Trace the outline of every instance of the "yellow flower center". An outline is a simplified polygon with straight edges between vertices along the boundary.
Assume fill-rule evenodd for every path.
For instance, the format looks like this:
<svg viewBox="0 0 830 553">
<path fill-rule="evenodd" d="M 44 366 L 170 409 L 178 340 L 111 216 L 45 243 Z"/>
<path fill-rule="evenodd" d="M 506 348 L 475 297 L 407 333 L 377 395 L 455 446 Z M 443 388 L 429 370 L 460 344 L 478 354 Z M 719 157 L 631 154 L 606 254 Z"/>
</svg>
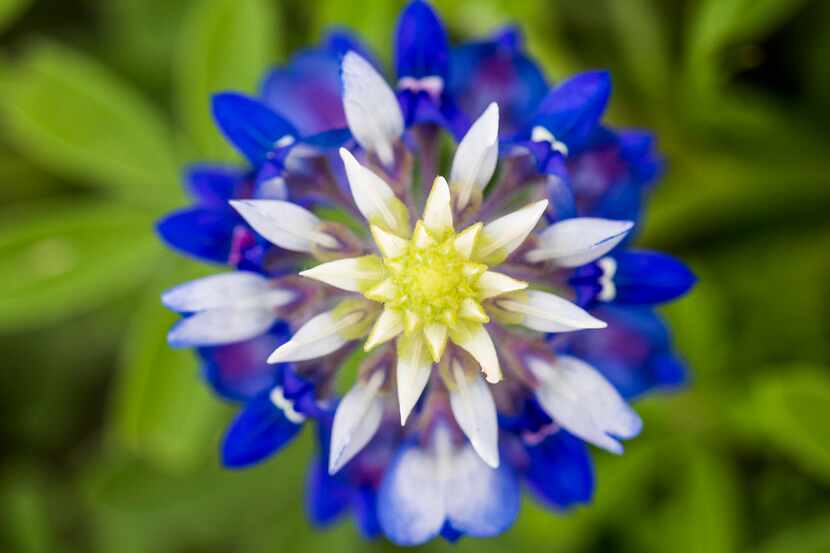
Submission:
<svg viewBox="0 0 830 553">
<path fill-rule="evenodd" d="M 436 322 L 451 324 L 457 320 L 464 299 L 477 299 L 478 295 L 476 283 L 481 274 L 487 269 L 486 265 L 471 262 L 458 253 L 453 244 L 456 237 L 454 232 L 443 240 L 423 247 L 416 246 L 413 242 L 409 243 L 404 254 L 395 258 L 384 258 L 384 265 L 387 269 L 395 286 L 394 298 L 386 302 L 391 306 L 414 315 L 424 324 Z"/>
</svg>

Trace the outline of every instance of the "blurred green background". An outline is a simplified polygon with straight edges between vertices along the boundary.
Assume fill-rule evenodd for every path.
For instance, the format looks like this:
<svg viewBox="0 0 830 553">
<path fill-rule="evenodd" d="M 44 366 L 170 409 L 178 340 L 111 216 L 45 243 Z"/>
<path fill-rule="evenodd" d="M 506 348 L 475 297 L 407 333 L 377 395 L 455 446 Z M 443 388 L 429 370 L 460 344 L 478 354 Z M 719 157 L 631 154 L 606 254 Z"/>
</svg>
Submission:
<svg viewBox="0 0 830 553">
<path fill-rule="evenodd" d="M 276 458 L 255 469 L 231 473 L 218 468 L 217 445 L 232 409 L 213 399 L 202 385 L 192 356 L 167 349 L 164 336 L 174 317 L 159 306 L 159 290 L 207 270 L 164 249 L 152 231 L 155 218 L 185 202 L 179 182 L 180 166 L 194 159 L 234 160 L 209 120 L 209 93 L 224 87 L 252 91 L 266 67 L 315 42 L 327 25 L 344 24 L 362 33 L 388 63 L 398 2 L 381 0 L 0 0 L 0 430 L 0 552 L 142 552 L 381 551 L 390 545 L 363 542 L 349 521 L 324 532 L 310 528 L 302 511 L 303 479 L 313 440 L 311 431 Z M 583 68 L 609 67 L 616 83 L 609 119 L 616 124 L 654 128 L 669 159 L 669 172 L 655 194 L 639 242 L 677 254 L 691 263 L 701 280 L 693 294 L 666 309 L 680 349 L 691 365 L 694 379 L 688 391 L 639 402 L 646 429 L 620 459 L 597 451 L 598 487 L 595 503 L 563 516 L 526 502 L 516 526 L 498 540 L 429 544 L 427 551 L 559 551 L 816 553 L 830 551 L 830 89 L 830 2 L 798 0 L 602 0 L 588 1 L 446 0 L 437 2 L 456 41 L 517 21 L 526 31 L 529 48 L 555 80 Z"/>
</svg>

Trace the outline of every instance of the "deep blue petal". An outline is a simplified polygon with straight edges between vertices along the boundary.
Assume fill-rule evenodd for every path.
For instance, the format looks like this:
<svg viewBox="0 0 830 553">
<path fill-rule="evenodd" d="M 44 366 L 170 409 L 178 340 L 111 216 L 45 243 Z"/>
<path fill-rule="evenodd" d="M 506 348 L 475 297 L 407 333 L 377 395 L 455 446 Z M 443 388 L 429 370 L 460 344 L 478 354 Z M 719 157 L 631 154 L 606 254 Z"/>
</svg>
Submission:
<svg viewBox="0 0 830 553">
<path fill-rule="evenodd" d="M 212 108 L 215 121 L 226 138 L 257 168 L 268 158 L 278 141 L 287 135 L 296 138 L 298 132 L 287 120 L 260 101 L 235 93 L 226 92 L 214 95 L 212 99 Z"/>
<path fill-rule="evenodd" d="M 696 281 L 696 278 L 686 265 L 679 260 L 669 255 L 656 252 L 638 251 L 625 251 L 616 255 L 617 267 L 614 280 L 617 289 L 614 301 L 623 304 L 653 304 L 673 300 L 688 292 Z"/>
<path fill-rule="evenodd" d="M 292 440 L 303 426 L 287 419 L 283 411 L 275 406 L 270 397 L 270 393 L 266 391 L 248 403 L 229 427 L 224 438 L 221 451 L 222 464 L 229 468 L 243 468 L 260 462 L 276 452 Z"/>
<path fill-rule="evenodd" d="M 187 191 L 200 206 L 222 208 L 227 206 L 228 200 L 240 197 L 240 189 L 246 176 L 244 172 L 237 168 L 219 165 L 203 164 L 195 164 L 188 167 L 185 174 L 185 183 Z"/>
<path fill-rule="evenodd" d="M 525 127 L 548 91 L 548 85 L 543 73 L 534 61 L 521 51 L 521 38 L 517 30 L 510 28 L 485 41 L 464 44 L 452 50 L 450 60 L 450 73 L 447 88 L 469 120 L 474 121 L 493 100 L 498 103 L 500 110 L 499 136 L 509 137 Z"/>
<path fill-rule="evenodd" d="M 532 126 L 543 126 L 554 135 L 557 140 L 566 144 L 572 154 L 576 153 L 587 144 L 596 128 L 609 100 L 611 91 L 611 80 L 608 71 L 589 71 L 577 75 L 561 83 L 551 90 L 540 104 L 537 114 L 533 117 Z"/>
<path fill-rule="evenodd" d="M 449 69 L 449 48 L 446 32 L 442 23 L 437 15 L 427 2 L 420 0 L 413 0 L 403 9 L 398 22 L 396 34 L 396 69 L 398 78 L 407 77 L 419 78 L 433 76 L 446 77 Z"/>
<path fill-rule="evenodd" d="M 341 28 L 336 28 L 330 30 L 322 41 L 323 49 L 329 53 L 337 56 L 338 60 L 350 51 L 354 51 L 368 61 L 377 68 L 382 67 L 367 45 L 363 43 L 360 39 L 348 30 Z"/>
<path fill-rule="evenodd" d="M 312 461 L 306 483 L 306 511 L 313 524 L 323 527 L 332 524 L 346 512 L 351 500 L 351 488 L 346 480 L 338 475 L 330 476 L 327 471 L 327 459 L 318 453 Z"/>
<path fill-rule="evenodd" d="M 202 370 L 203 376 L 217 394 L 232 401 L 248 401 L 264 391 L 273 388 L 284 365 L 272 365 L 265 362 L 268 356 L 291 336 L 286 323 L 278 322 L 268 333 L 247 341 L 219 346 L 198 348 L 197 352 L 202 360 Z"/>
<path fill-rule="evenodd" d="M 561 335 L 562 351 L 581 358 L 599 370 L 625 398 L 632 398 L 657 388 L 675 388 L 685 382 L 686 374 L 685 366 L 676 356 L 671 348 L 671 342 L 667 326 L 652 309 L 641 307 L 632 307 L 609 304 L 592 310 L 592 314 L 607 323 L 608 327 L 601 332 L 586 332 Z"/>
<path fill-rule="evenodd" d="M 353 502 L 357 524 L 363 536 L 368 539 L 374 538 L 380 534 L 381 530 L 377 509 L 377 491 L 370 486 L 363 485 L 358 488 L 357 492 L 353 497 Z"/>
<path fill-rule="evenodd" d="M 261 86 L 261 95 L 265 104 L 294 124 L 300 134 L 306 135 L 346 126 L 346 119 L 342 104 L 342 95 L 340 77 L 340 59 L 342 55 L 320 50 L 309 50 L 297 54 L 287 66 L 275 69 L 268 74 Z"/>
<path fill-rule="evenodd" d="M 451 543 L 456 543 L 460 538 L 464 536 L 464 533 L 452 527 L 452 525 L 447 521 L 442 528 L 440 533 L 442 537 L 446 540 Z"/>
<path fill-rule="evenodd" d="M 556 509 L 564 509 L 577 504 L 590 502 L 594 488 L 594 477 L 592 463 L 588 449 L 584 442 L 562 430 L 560 430 L 537 445 L 526 447 L 530 461 L 525 476 L 530 488 L 544 504 Z"/>
<path fill-rule="evenodd" d="M 213 209 L 198 207 L 177 211 L 167 216 L 157 223 L 157 230 L 162 239 L 172 247 L 186 254 L 202 260 L 219 263 L 227 263 L 230 255 L 235 227 L 241 223 L 241 219 L 231 209 Z"/>
</svg>

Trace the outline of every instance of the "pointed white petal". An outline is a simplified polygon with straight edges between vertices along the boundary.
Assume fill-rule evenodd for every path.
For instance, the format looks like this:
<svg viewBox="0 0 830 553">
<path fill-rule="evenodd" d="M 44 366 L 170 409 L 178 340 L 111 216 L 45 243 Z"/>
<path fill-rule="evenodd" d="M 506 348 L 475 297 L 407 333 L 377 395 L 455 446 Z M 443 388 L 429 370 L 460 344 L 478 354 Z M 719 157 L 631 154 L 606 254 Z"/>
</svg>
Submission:
<svg viewBox="0 0 830 553">
<path fill-rule="evenodd" d="M 371 225 L 370 230 L 374 240 L 383 257 L 388 258 L 396 258 L 402 256 L 406 251 L 408 245 L 408 241 L 375 225 Z"/>
<path fill-rule="evenodd" d="M 460 317 L 480 323 L 485 323 L 489 322 L 489 318 L 480 303 L 470 298 L 465 298 L 462 302 L 458 312 Z"/>
<path fill-rule="evenodd" d="M 403 132 L 404 121 L 396 95 L 383 78 L 366 60 L 354 52 L 349 50 L 344 57 L 342 63 L 343 97 L 343 105 L 349 129 L 359 144 L 368 151 L 376 153 L 384 165 L 391 166 L 394 161 L 394 145 Z"/>
<path fill-rule="evenodd" d="M 452 164 L 450 179 L 456 199 L 456 208 L 460 211 L 468 204 L 474 192 L 481 193 L 494 173 L 498 157 L 498 138 L 499 112 L 497 103 L 491 103 L 481 116 L 475 121 L 459 144 Z"/>
<path fill-rule="evenodd" d="M 371 439 L 377 431 L 381 423 L 383 412 L 383 400 L 377 395 L 384 378 L 384 372 L 378 371 L 373 374 L 367 383 L 358 381 L 354 386 L 343 398 L 338 406 L 334 417 L 331 435 L 330 456 L 328 462 L 328 472 L 332 475 L 337 472 L 360 451 Z"/>
<path fill-rule="evenodd" d="M 256 309 L 241 309 L 230 307 L 222 307 L 199 312 L 178 322 L 168 333 L 168 341 L 172 347 L 194 347 L 227 344 L 243 341 L 259 336 L 268 330 L 276 320 L 276 316 L 273 310 L 260 308 Z"/>
<path fill-rule="evenodd" d="M 544 212 L 548 204 L 548 200 L 541 200 L 501 217 L 484 226 L 474 254 L 474 259 L 493 265 L 503 261 L 517 248 L 522 244 L 533 229 Z"/>
<path fill-rule="evenodd" d="M 397 385 L 401 419 L 401 425 L 405 424 L 408 417 L 421 395 L 429 379 L 432 366 L 432 361 L 425 341 L 419 332 L 399 338 L 397 351 L 398 359 L 396 372 L 397 376 Z"/>
<path fill-rule="evenodd" d="M 615 453 L 622 453 L 622 446 L 615 438 L 631 438 L 639 434 L 642 426 L 641 419 L 627 404 L 611 384 L 595 369 L 583 361 L 571 356 L 559 355 L 553 365 L 533 357 L 528 362 L 528 367 L 539 381 L 536 397 L 543 408 L 558 424 L 576 436 Z"/>
<path fill-rule="evenodd" d="M 384 180 L 371 170 L 361 165 L 347 149 L 341 148 L 339 152 L 344 164 L 351 191 L 356 205 L 367 221 L 400 236 L 407 236 L 409 231 L 408 211 L 399 199 L 395 196 L 394 192 Z"/>
<path fill-rule="evenodd" d="M 598 259 L 606 254 L 622 241 L 634 226 L 634 222 L 585 217 L 569 219 L 555 223 L 539 234 L 539 247 L 527 253 L 527 261 L 534 262 L 549 260 L 562 267 L 577 267 Z"/>
<path fill-rule="evenodd" d="M 251 226 L 258 233 L 272 243 L 289 250 L 307 252 L 311 251 L 312 245 L 316 244 L 328 248 L 335 248 L 338 244 L 334 238 L 325 233 L 318 230 L 321 221 L 311 212 L 293 203 L 279 200 L 231 200 L 230 203 Z"/>
<path fill-rule="evenodd" d="M 391 301 L 396 298 L 397 288 L 394 282 L 391 278 L 386 278 L 378 284 L 364 292 L 365 297 L 376 302 L 383 302 L 383 303 Z"/>
<path fill-rule="evenodd" d="M 448 330 L 445 325 L 436 323 L 425 325 L 423 331 L 424 337 L 429 348 L 430 353 L 434 362 L 439 362 L 445 349 L 448 337 Z"/>
<path fill-rule="evenodd" d="M 450 338 L 457 345 L 468 352 L 476 359 L 485 375 L 488 382 L 496 383 L 502 380 L 502 374 L 495 348 L 491 338 L 482 324 L 464 321 L 460 321 L 450 329 Z"/>
<path fill-rule="evenodd" d="M 591 315 L 580 307 L 556 295 L 541 291 L 533 290 L 527 291 L 496 299 L 495 304 L 501 308 L 522 315 L 522 325 L 541 332 L 565 332 L 586 329 L 606 328 L 607 324 Z"/>
<path fill-rule="evenodd" d="M 433 235 L 440 238 L 453 230 L 453 223 L 451 199 L 449 187 L 444 177 L 439 176 L 435 178 L 432 189 L 427 199 L 423 213 L 423 220 L 426 227 Z"/>
<path fill-rule="evenodd" d="M 423 222 L 424 221 L 418 221 L 415 226 L 411 241 L 417 249 L 424 249 L 435 244 L 436 242 L 434 238 L 430 234 Z"/>
<path fill-rule="evenodd" d="M 455 387 L 450 393 L 450 399 L 453 415 L 475 450 L 488 465 L 494 468 L 499 466 L 498 435 L 498 427 L 495 403 L 488 386 L 483 379 L 476 374 L 471 378 L 465 374 L 459 363 L 453 362 L 452 371 Z"/>
<path fill-rule="evenodd" d="M 500 273 L 492 271 L 485 271 L 477 281 L 477 285 L 481 300 L 516 291 L 522 290 L 528 287 L 527 282 L 521 281 Z"/>
<path fill-rule="evenodd" d="M 257 273 L 242 271 L 236 271 L 203 277 L 180 285 L 165 292 L 162 296 L 163 304 L 174 311 L 186 313 L 221 307 L 277 307 L 289 303 L 295 296 L 290 291 L 270 288 L 269 279 Z"/>
<path fill-rule="evenodd" d="M 477 243 L 477 241 L 483 227 L 483 223 L 477 223 L 468 227 L 458 234 L 454 242 L 454 246 L 457 252 L 468 260 L 472 254 Z"/>
<path fill-rule="evenodd" d="M 364 351 L 369 351 L 379 345 L 399 335 L 404 330 L 403 314 L 398 310 L 386 306 L 376 321 L 364 345 Z"/>
<path fill-rule="evenodd" d="M 314 317 L 300 327 L 290 340 L 282 345 L 273 352 L 267 361 L 272 364 L 293 361 L 301 361 L 320 357 L 335 351 L 351 340 L 342 335 L 348 328 L 359 323 L 367 315 L 361 311 L 353 311 L 337 317 L 333 311 L 327 311 Z"/>
<path fill-rule="evenodd" d="M 302 276 L 314 279 L 344 290 L 355 292 L 362 292 L 370 289 L 382 281 L 386 274 L 380 258 L 373 255 L 368 255 L 355 258 L 345 258 L 321 264 L 299 273 Z"/>
</svg>

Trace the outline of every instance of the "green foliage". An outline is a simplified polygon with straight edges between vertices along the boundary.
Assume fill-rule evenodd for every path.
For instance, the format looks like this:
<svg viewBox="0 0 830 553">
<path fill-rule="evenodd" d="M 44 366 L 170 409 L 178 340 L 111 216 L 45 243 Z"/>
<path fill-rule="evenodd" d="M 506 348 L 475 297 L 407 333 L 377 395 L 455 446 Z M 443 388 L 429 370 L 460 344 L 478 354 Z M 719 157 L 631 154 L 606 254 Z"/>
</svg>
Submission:
<svg viewBox="0 0 830 553">
<path fill-rule="evenodd" d="M 277 23 L 272 3 L 264 0 L 211 0 L 194 3 L 184 23 L 184 28 L 181 34 L 175 68 L 178 107 L 184 128 L 188 131 L 197 148 L 196 156 L 211 159 L 238 159 L 216 128 L 211 117 L 210 98 L 213 93 L 230 89 L 253 93 L 265 70 L 278 60 L 274 57 L 276 43 L 280 40 L 280 27 Z"/>
<path fill-rule="evenodd" d="M 199 367 L 192 353 L 168 349 L 164 337 L 177 317 L 158 304 L 161 290 L 207 270 L 164 249 L 151 228 L 159 215 L 184 203 L 179 177 L 183 163 L 196 159 L 237 160 L 210 120 L 210 94 L 228 88 L 253 94 L 264 71 L 287 58 L 284 45 L 311 45 L 331 25 L 347 26 L 364 37 L 388 66 L 395 16 L 404 1 L 134 0 L 67 2 L 0 0 L 0 351 L 5 360 L 0 389 L 5 450 L 0 465 L 0 551 L 204 552 L 323 551 L 327 553 L 392 550 L 385 542 L 365 543 L 349 521 L 324 532 L 311 529 L 301 507 L 304 481 L 316 438 L 310 429 L 276 458 L 249 471 L 220 470 L 216 450 L 235 407 L 218 400 L 200 383 Z M 830 48 L 830 7 L 818 0 L 607 0 L 573 1 L 435 0 L 456 42 L 514 21 L 524 29 L 528 47 L 555 80 L 582 68 L 608 66 L 614 75 L 613 124 L 654 128 L 668 159 L 667 176 L 655 191 L 639 241 L 644 247 L 666 249 L 690 262 L 701 282 L 690 296 L 663 309 L 692 374 L 689 390 L 638 403 L 646 428 L 620 458 L 597 452 L 597 493 L 593 504 L 556 515 L 527 499 L 515 527 L 498 540 L 428 543 L 424 551 L 575 551 L 824 553 L 830 540 L 830 318 L 830 239 L 828 170 L 830 90 L 826 61 Z"/>
</svg>

